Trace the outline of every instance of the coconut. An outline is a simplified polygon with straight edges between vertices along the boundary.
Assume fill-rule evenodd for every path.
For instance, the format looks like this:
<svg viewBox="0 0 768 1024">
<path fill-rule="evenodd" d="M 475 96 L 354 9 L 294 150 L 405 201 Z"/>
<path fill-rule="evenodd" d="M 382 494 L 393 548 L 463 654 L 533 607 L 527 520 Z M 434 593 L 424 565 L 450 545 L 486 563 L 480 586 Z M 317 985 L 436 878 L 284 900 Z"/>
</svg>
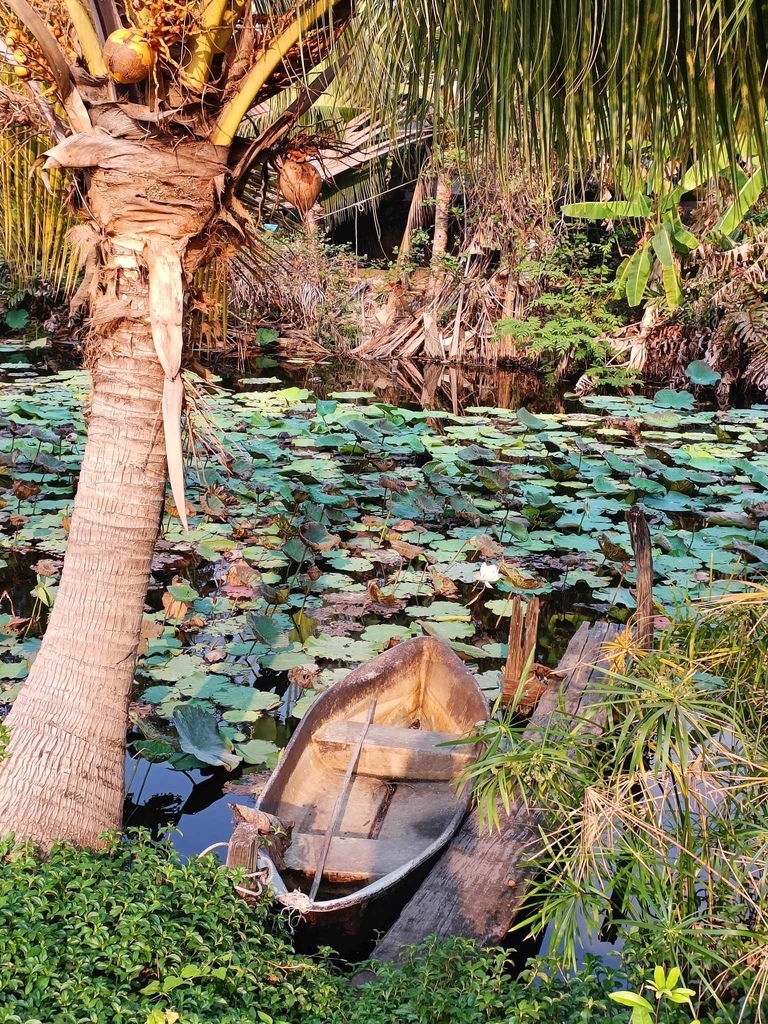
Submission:
<svg viewBox="0 0 768 1024">
<path fill-rule="evenodd" d="M 314 205 L 322 188 L 322 179 L 317 169 L 309 161 L 287 158 L 281 165 L 278 182 L 280 190 L 287 201 L 302 213 L 307 213 Z"/>
<path fill-rule="evenodd" d="M 112 79 L 121 84 L 133 84 L 145 81 L 154 66 L 155 55 L 146 37 L 134 29 L 118 29 L 111 33 L 104 44 L 103 55 L 107 71 Z"/>
</svg>

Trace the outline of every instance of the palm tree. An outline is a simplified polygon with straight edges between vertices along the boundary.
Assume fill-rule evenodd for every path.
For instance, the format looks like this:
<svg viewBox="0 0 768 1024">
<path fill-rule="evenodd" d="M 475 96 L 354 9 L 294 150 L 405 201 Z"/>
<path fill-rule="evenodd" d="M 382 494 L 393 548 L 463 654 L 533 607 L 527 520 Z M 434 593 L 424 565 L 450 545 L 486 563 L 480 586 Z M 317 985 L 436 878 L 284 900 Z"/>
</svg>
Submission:
<svg viewBox="0 0 768 1024">
<path fill-rule="evenodd" d="M 404 0 L 377 6 L 371 12 L 388 44 L 382 66 L 374 72 L 381 81 L 383 68 L 401 70 L 400 93 L 418 120 L 430 115 L 437 135 L 443 125 L 454 132 L 458 144 L 470 147 L 491 139 L 504 162 L 511 145 L 548 175 L 555 166 L 578 176 L 609 166 L 624 186 L 645 178 L 651 167 L 674 174 L 702 159 L 716 172 L 724 149 L 734 163 L 752 146 L 764 165 L 767 152 L 765 72 L 768 66 L 767 1 L 763 0 L 485 0 L 451 3 L 439 0 Z"/>
<path fill-rule="evenodd" d="M 327 68 L 258 138 L 237 139 L 237 130 L 252 106 L 301 81 L 303 72 L 327 57 L 350 18 L 349 0 L 326 0 L 272 5 L 262 12 L 240 0 L 116 3 L 111 0 L 64 0 L 40 5 L 46 20 L 24 0 L 5 0 L 6 55 L 40 132 L 54 137 L 45 167 L 66 169 L 76 177 L 83 223 L 77 237 L 86 270 L 76 300 L 90 307 L 93 395 L 88 435 L 60 589 L 44 641 L 18 701 L 6 721 L 10 739 L 0 765 L 0 834 L 11 832 L 46 846 L 58 838 L 96 847 L 103 832 L 121 825 L 127 708 L 153 551 L 163 511 L 167 473 L 180 519 L 186 523 L 180 425 L 184 392 L 181 370 L 185 281 L 215 254 L 239 244 L 248 226 L 236 196 L 240 179 L 310 106 L 333 76 Z"/>
</svg>

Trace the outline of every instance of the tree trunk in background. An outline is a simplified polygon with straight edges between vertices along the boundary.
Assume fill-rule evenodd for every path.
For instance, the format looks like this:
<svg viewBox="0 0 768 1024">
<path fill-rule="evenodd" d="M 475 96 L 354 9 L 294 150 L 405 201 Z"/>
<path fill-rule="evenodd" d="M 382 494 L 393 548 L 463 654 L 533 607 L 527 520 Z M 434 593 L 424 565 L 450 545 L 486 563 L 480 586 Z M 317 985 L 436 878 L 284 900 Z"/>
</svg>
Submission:
<svg viewBox="0 0 768 1024">
<path fill-rule="evenodd" d="M 429 299 L 434 297 L 444 276 L 444 270 L 441 263 L 441 257 L 447 252 L 449 232 L 449 220 L 452 195 L 452 174 L 440 170 L 437 175 L 436 187 L 435 218 L 430 277 Z"/>
<path fill-rule="evenodd" d="M 127 712 L 150 568 L 164 501 L 166 464 L 161 417 L 163 374 L 154 349 L 149 323 L 147 287 L 134 254 L 126 250 L 120 260 L 117 295 L 130 303 L 133 319 L 124 320 L 109 338 L 109 354 L 100 356 L 94 372 L 94 389 L 87 441 L 59 590 L 40 651 L 6 721 L 11 735 L 6 755 L 0 762 L 0 835 L 11 833 L 49 847 L 56 838 L 95 848 L 103 831 L 120 828 L 124 795 L 124 765 Z"/>
<path fill-rule="evenodd" d="M 435 221 L 431 261 L 426 296 L 426 304 L 422 313 L 424 338 L 423 354 L 426 359 L 445 361 L 446 353 L 439 329 L 437 304 L 435 301 L 445 276 L 445 271 L 440 258 L 447 251 L 449 214 L 452 190 L 450 174 L 438 170 L 436 184 Z"/>
</svg>

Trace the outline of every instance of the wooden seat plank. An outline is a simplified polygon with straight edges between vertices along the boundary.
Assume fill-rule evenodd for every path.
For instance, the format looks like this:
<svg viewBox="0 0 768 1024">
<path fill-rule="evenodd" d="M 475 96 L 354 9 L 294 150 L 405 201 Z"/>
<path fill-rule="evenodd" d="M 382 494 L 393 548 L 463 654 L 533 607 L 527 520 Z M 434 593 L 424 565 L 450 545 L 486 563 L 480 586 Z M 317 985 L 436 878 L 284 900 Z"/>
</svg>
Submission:
<svg viewBox="0 0 768 1024">
<path fill-rule="evenodd" d="M 400 780 L 448 781 L 454 779 L 464 767 L 472 763 L 476 756 L 474 745 L 443 746 L 460 738 L 452 734 L 425 730 L 372 725 L 369 729 L 357 765 L 358 775 L 379 777 L 383 779 Z M 341 771 L 346 764 L 362 730 L 362 722 L 336 720 L 322 727 L 312 739 L 326 766 Z"/>
<path fill-rule="evenodd" d="M 367 883 L 398 869 L 405 863 L 420 854 L 429 844 L 429 839 L 363 839 L 355 837 L 333 836 L 322 876 L 330 883 Z M 314 874 L 323 848 L 324 836 L 318 833 L 294 833 L 290 844 L 285 853 L 285 863 L 286 869 L 310 876 Z"/>
</svg>

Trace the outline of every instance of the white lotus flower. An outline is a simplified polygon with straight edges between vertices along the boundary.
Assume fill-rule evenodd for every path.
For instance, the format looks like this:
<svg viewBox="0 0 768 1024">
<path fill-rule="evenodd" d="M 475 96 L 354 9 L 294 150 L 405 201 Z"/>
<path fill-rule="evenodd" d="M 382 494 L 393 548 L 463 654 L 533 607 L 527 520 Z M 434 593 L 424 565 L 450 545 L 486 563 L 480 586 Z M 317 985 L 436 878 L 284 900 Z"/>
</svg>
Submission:
<svg viewBox="0 0 768 1024">
<path fill-rule="evenodd" d="M 486 587 L 492 587 L 495 583 L 499 581 L 501 577 L 501 573 L 496 565 L 485 562 L 478 569 L 477 579 Z"/>
</svg>

